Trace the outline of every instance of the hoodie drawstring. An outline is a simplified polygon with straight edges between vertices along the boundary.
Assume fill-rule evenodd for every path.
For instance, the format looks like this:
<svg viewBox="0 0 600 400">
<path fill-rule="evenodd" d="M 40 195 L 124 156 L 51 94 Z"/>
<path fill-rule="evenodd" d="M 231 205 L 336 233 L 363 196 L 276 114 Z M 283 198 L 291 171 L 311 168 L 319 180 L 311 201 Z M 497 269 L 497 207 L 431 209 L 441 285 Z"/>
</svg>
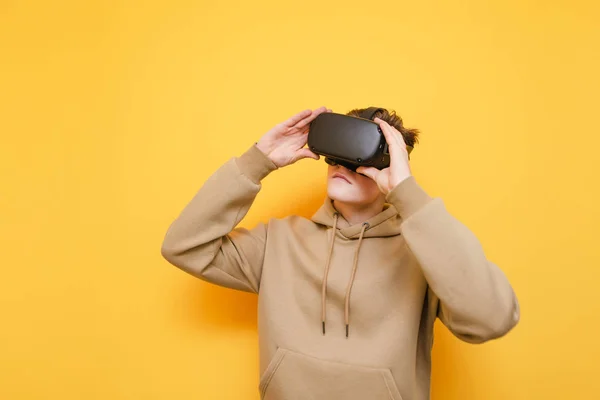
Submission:
<svg viewBox="0 0 600 400">
<path fill-rule="evenodd" d="M 334 216 L 333 227 L 332 232 L 332 236 L 330 240 L 330 245 L 328 254 L 324 273 L 324 277 L 322 283 L 322 325 L 323 335 L 325 335 L 326 306 L 326 295 L 327 281 L 330 263 L 331 258 L 336 234 L 336 228 L 339 214 L 335 211 Z"/>
<path fill-rule="evenodd" d="M 361 244 L 365 230 L 369 227 L 369 224 L 366 222 L 364 222 L 362 228 L 356 249 L 354 258 L 354 262 L 350 282 L 349 282 L 345 299 L 345 312 L 346 338 L 349 334 L 349 305 L 351 289 L 354 282 L 355 277 L 358 263 L 358 256 Z"/>
<path fill-rule="evenodd" d="M 325 267 L 324 276 L 322 284 L 322 327 L 323 335 L 325 335 L 326 307 L 326 297 L 327 281 L 334 243 L 335 243 L 336 230 L 339 214 L 338 212 L 334 212 L 334 217 L 332 231 L 332 235 L 330 242 L 329 250 Z M 370 226 L 366 221 L 362 227 L 357 246 L 355 251 L 353 267 L 350 280 L 347 289 L 345 297 L 345 306 L 344 313 L 346 333 L 347 338 L 349 334 L 349 306 L 351 291 L 355 278 L 358 264 L 358 257 L 360 248 L 365 230 Z"/>
</svg>

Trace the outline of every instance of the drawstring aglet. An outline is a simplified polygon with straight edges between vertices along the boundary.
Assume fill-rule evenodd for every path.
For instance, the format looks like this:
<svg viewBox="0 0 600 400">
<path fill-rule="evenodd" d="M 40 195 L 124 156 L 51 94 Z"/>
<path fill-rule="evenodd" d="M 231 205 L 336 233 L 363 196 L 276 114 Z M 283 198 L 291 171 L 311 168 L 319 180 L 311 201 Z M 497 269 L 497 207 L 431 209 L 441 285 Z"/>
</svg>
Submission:
<svg viewBox="0 0 600 400">
<path fill-rule="evenodd" d="M 346 338 L 348 338 L 349 332 L 349 324 L 346 324 Z"/>
<path fill-rule="evenodd" d="M 322 321 L 322 330 L 324 336 L 325 334 L 325 321 Z"/>
</svg>

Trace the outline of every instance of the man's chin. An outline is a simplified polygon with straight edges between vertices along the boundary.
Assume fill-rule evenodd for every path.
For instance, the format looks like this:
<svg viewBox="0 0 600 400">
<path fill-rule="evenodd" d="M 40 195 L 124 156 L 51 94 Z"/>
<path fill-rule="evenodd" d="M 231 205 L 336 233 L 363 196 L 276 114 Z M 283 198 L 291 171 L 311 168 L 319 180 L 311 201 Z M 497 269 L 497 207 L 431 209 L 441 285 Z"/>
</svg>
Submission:
<svg viewBox="0 0 600 400">
<path fill-rule="evenodd" d="M 351 205 L 355 205 L 359 203 L 361 201 L 357 201 L 357 197 L 349 193 L 339 193 L 336 191 L 328 191 L 328 196 L 330 199 L 339 203 Z"/>
<path fill-rule="evenodd" d="M 327 191 L 327 196 L 333 201 L 337 203 L 351 206 L 356 207 L 363 207 L 372 203 L 378 200 L 377 198 L 370 200 L 359 194 L 353 193 L 349 193 L 346 191 L 339 190 L 339 192 L 336 188 L 332 188 Z"/>
</svg>

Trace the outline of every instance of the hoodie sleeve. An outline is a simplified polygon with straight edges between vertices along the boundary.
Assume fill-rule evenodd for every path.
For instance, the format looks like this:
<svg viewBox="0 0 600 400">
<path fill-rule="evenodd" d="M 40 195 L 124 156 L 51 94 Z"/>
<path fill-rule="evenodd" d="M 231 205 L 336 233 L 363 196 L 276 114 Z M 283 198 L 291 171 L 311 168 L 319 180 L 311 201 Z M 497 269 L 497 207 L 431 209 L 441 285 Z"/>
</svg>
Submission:
<svg viewBox="0 0 600 400">
<path fill-rule="evenodd" d="M 493 263 L 487 259 L 479 241 L 469 229 L 447 212 L 441 199 L 430 197 L 411 176 L 399 184 L 388 193 L 386 200 L 395 206 L 402 219 L 401 231 L 407 244 L 419 263 L 433 295 L 439 299 L 437 315 L 453 334 L 462 340 L 471 343 L 480 343 L 503 336 L 516 325 L 520 317 L 519 305 L 513 290 L 504 273 Z"/>
<path fill-rule="evenodd" d="M 259 289 L 267 235 L 267 224 L 260 223 L 250 230 L 236 226 L 243 219 L 261 188 L 261 180 L 278 167 L 254 144 L 239 157 L 232 158 L 212 174 L 169 227 L 162 243 L 161 254 L 167 261 L 185 271 L 205 281 L 226 287 L 244 291 L 257 293 Z"/>
</svg>

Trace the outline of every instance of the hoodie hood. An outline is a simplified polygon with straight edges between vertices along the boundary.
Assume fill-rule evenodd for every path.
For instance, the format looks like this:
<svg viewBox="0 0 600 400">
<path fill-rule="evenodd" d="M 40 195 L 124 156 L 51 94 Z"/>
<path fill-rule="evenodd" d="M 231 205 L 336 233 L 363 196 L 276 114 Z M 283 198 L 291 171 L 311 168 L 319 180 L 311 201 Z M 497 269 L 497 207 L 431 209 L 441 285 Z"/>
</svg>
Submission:
<svg viewBox="0 0 600 400">
<path fill-rule="evenodd" d="M 401 233 L 400 228 L 402 220 L 396 208 L 391 203 L 385 203 L 382 211 L 366 221 L 370 225 L 365 231 L 363 237 L 382 237 L 395 236 Z M 314 214 L 311 218 L 313 222 L 328 227 L 332 227 L 334 222 L 334 216 L 337 211 L 334 206 L 331 198 L 327 197 L 323 204 Z M 358 238 L 362 228 L 362 224 L 356 224 L 352 225 L 339 213 L 337 224 L 338 231 L 341 236 L 347 239 L 351 239 Z"/>
<path fill-rule="evenodd" d="M 322 331 L 324 336 L 326 332 L 326 312 L 327 290 L 327 280 L 336 237 L 340 234 L 344 239 L 353 240 L 357 239 L 352 270 L 345 297 L 345 307 L 344 312 L 346 333 L 346 337 L 349 337 L 350 314 L 349 306 L 352 287 L 356 276 L 359 258 L 359 253 L 362 242 L 364 238 L 375 237 L 386 237 L 399 235 L 400 231 L 401 219 L 395 207 L 391 204 L 385 203 L 381 212 L 360 224 L 351 224 L 335 209 L 331 198 L 327 197 L 324 203 L 311 218 L 313 222 L 323 225 L 331 231 L 329 235 L 329 248 L 323 272 L 321 300 L 322 306 Z"/>
</svg>

